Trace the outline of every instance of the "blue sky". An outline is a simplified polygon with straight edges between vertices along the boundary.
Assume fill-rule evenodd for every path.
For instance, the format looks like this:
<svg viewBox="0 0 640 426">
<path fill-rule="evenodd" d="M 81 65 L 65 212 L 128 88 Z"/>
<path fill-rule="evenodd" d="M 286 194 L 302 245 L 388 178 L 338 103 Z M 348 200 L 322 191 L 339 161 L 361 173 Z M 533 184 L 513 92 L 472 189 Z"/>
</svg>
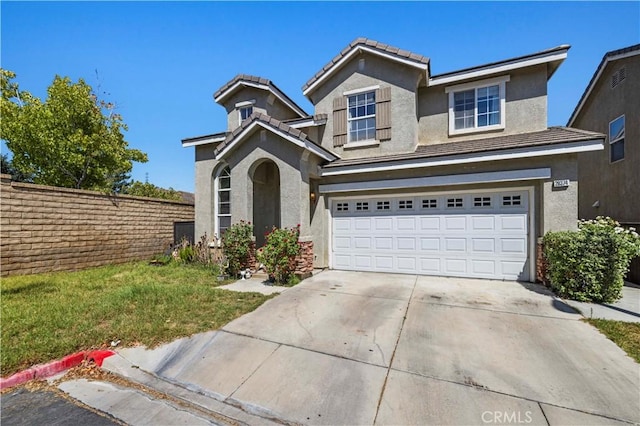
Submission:
<svg viewBox="0 0 640 426">
<path fill-rule="evenodd" d="M 224 131 L 226 126 L 225 111 L 211 99 L 214 92 L 239 72 L 269 78 L 310 114 L 314 109 L 302 94 L 301 86 L 355 37 L 364 36 L 430 57 L 432 74 L 437 74 L 535 52 L 563 44 L 573 45 L 567 59 L 549 82 L 549 125 L 564 125 L 605 52 L 640 43 L 640 2 L 392 2 L 309 2 L 299 3 L 277 2 L 246 3 L 242 2 L 1 2 L 1 67 L 14 71 L 22 89 L 43 98 L 55 74 L 84 79 L 90 84 L 110 94 L 107 99 L 116 103 L 129 129 L 125 136 L 131 146 L 149 153 L 149 163 L 134 165 L 133 178 L 144 181 L 148 173 L 149 181 L 159 186 L 194 191 L 194 148 L 181 148 L 182 138 Z"/>
</svg>

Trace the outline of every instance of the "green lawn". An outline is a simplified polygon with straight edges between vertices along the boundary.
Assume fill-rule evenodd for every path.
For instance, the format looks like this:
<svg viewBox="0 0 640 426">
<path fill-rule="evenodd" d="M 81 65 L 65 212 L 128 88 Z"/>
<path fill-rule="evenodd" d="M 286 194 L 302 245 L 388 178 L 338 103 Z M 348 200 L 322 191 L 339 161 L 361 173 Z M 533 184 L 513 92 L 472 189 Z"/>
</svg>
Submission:
<svg viewBox="0 0 640 426">
<path fill-rule="evenodd" d="M 150 266 L 145 261 L 121 265 L 109 266 L 83 271 L 10 277 L 2 278 L 0 285 L 1 325 L 1 373 L 3 377 L 37 363 L 47 362 L 77 351 L 99 347 L 115 340 L 121 340 L 121 346 L 140 344 L 151 347 L 160 343 L 196 333 L 219 328 L 230 321 L 255 309 L 271 297 L 253 293 L 238 293 L 215 288 L 218 283 L 215 276 L 207 269 L 172 264 L 165 266 Z"/>
<path fill-rule="evenodd" d="M 586 319 L 586 321 L 600 330 L 604 335 L 615 343 L 620 347 L 631 357 L 640 363 L 640 323 L 634 323 L 600 319 Z"/>
</svg>

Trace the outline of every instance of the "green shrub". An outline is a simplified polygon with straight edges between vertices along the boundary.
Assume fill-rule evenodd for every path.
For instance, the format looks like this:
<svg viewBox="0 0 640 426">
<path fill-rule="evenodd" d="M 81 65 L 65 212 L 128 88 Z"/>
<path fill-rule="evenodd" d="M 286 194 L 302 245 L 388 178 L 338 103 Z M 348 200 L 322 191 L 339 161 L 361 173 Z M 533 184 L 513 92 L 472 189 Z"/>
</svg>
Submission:
<svg viewBox="0 0 640 426">
<path fill-rule="evenodd" d="M 267 272 L 278 284 L 285 284 L 290 282 L 292 276 L 295 271 L 295 258 L 300 252 L 300 247 L 298 242 L 300 231 L 298 226 L 290 229 L 286 228 L 273 228 L 271 232 L 266 235 L 266 241 L 264 245 L 257 255 L 258 261 L 264 265 Z"/>
<path fill-rule="evenodd" d="M 228 273 L 232 276 L 236 276 L 242 268 L 247 266 L 252 244 L 253 230 L 251 223 L 242 221 L 232 225 L 223 234 L 222 239 L 223 251 L 228 263 Z"/>
<path fill-rule="evenodd" d="M 599 217 L 594 220 L 579 222 L 579 231 L 548 232 L 543 238 L 544 248 L 544 255 L 547 261 L 547 277 L 553 290 L 562 297 L 582 301 L 602 303 L 610 303 L 620 299 L 625 276 L 632 258 L 640 255 L 640 238 L 633 228 L 625 229 L 616 221 L 608 217 Z"/>
</svg>

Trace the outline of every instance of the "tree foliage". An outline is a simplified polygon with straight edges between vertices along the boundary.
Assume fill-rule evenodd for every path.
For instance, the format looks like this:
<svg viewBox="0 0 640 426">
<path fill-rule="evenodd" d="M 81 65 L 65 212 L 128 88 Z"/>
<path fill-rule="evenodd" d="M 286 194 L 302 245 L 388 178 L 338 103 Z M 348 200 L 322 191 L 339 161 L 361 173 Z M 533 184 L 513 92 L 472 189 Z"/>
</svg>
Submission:
<svg viewBox="0 0 640 426">
<path fill-rule="evenodd" d="M 121 193 L 134 196 L 157 198 L 178 201 L 182 199 L 180 192 L 171 188 L 166 189 L 147 182 L 133 181 L 133 182 L 123 187 Z"/>
<path fill-rule="evenodd" d="M 1 174 L 7 174 L 11 175 L 13 181 L 20 182 L 33 182 L 33 176 L 26 175 L 21 172 L 14 167 L 11 159 L 9 159 L 7 154 L 2 154 L 0 158 L 1 168 Z"/>
<path fill-rule="evenodd" d="M 147 162 L 147 155 L 136 149 L 130 149 L 122 133 L 128 129 L 120 115 L 115 112 L 115 105 L 99 99 L 88 84 L 80 78 L 76 84 L 67 77 L 56 76 L 47 90 L 47 97 L 44 102 L 25 91 L 20 90 L 13 72 L 0 68 L 0 88 L 2 92 L 0 108 L 1 117 L 0 128 L 0 138 L 4 140 L 13 154 L 13 167 L 25 175 L 32 176 L 35 183 L 57 186 L 111 191 L 125 180 L 132 168 L 132 162 Z"/>
</svg>

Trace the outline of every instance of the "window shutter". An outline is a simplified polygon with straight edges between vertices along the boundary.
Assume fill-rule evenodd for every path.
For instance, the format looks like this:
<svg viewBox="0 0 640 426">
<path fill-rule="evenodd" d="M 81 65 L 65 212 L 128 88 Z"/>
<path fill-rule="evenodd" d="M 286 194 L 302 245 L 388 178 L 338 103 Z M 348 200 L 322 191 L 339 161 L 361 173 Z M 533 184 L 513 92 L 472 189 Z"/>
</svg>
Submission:
<svg viewBox="0 0 640 426">
<path fill-rule="evenodd" d="M 384 87 L 386 88 L 376 89 L 376 139 L 380 141 L 389 140 L 391 139 L 391 87 Z"/>
<path fill-rule="evenodd" d="M 343 146 L 347 141 L 347 99 L 342 96 L 333 99 L 333 143 L 334 147 Z"/>
</svg>

